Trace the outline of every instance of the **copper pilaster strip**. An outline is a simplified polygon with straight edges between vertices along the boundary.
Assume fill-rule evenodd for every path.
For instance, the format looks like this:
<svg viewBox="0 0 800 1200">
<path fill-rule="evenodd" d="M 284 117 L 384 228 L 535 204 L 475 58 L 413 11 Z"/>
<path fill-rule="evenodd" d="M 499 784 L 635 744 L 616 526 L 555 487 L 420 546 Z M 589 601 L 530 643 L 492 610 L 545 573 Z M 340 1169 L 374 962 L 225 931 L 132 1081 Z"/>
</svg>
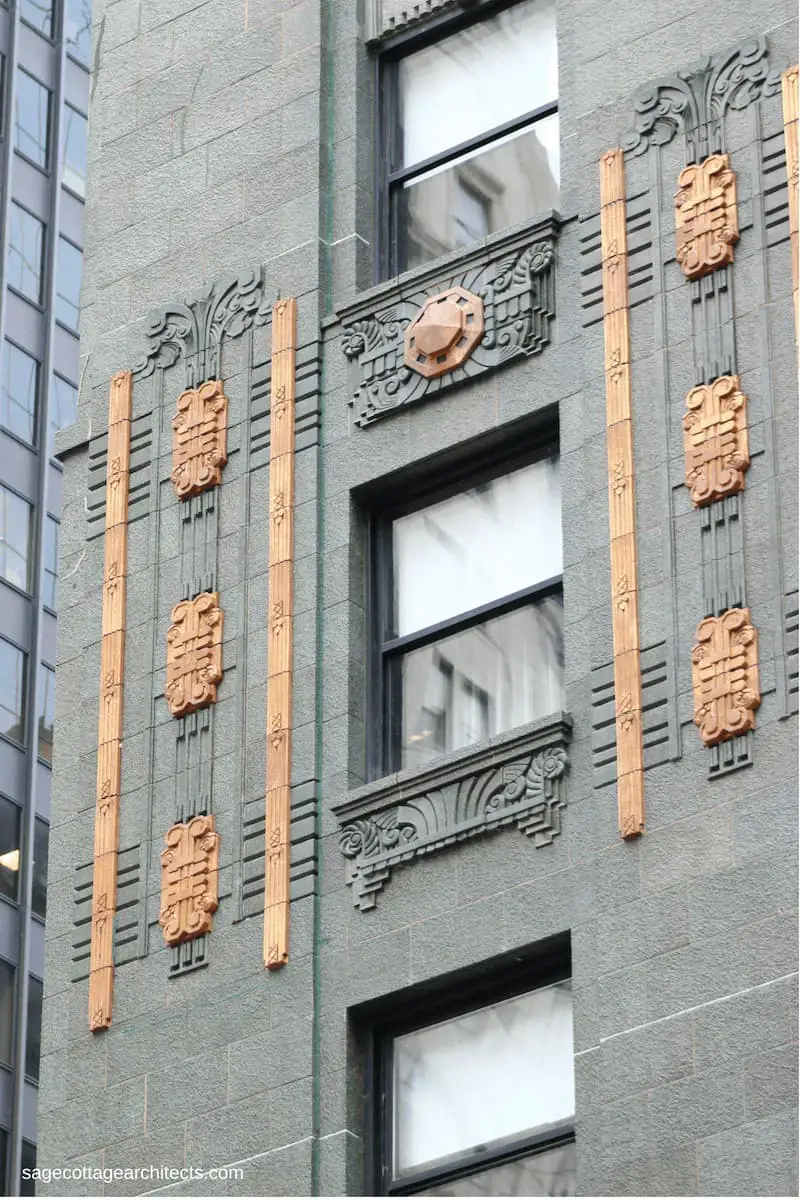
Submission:
<svg viewBox="0 0 800 1200">
<path fill-rule="evenodd" d="M 792 258 L 793 286 L 796 342 L 800 348 L 800 152 L 798 132 L 798 122 L 800 111 L 798 76 L 800 68 L 795 66 L 782 73 L 782 96 L 789 207 L 790 237 L 790 250 Z"/>
<path fill-rule="evenodd" d="M 278 968 L 289 960 L 290 873 L 292 662 L 293 603 L 295 428 L 296 299 L 279 300 L 273 308 L 270 431 L 269 560 L 266 815 L 265 830 L 265 897 L 264 960 L 266 968 Z"/>
<path fill-rule="evenodd" d="M 636 545 L 628 274 L 624 161 L 621 149 L 605 153 L 600 160 L 602 262 L 607 431 L 612 622 L 614 652 L 619 830 L 624 839 L 637 837 L 644 832 L 644 784 L 637 553 Z"/>
</svg>

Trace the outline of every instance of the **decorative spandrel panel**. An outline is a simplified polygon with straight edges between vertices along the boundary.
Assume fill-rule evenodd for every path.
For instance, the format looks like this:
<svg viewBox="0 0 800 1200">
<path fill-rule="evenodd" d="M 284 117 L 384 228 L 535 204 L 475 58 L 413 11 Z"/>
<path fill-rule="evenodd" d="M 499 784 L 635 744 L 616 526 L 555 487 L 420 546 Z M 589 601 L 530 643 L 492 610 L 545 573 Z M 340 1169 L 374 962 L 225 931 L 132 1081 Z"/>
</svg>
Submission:
<svg viewBox="0 0 800 1200">
<path fill-rule="evenodd" d="M 177 495 L 184 500 L 221 483 L 222 469 L 227 460 L 227 402 L 221 380 L 210 380 L 196 388 L 184 391 L 177 401 L 177 412 L 172 422 L 173 434 L 173 469 L 171 477 Z"/>
<path fill-rule="evenodd" d="M 695 708 L 694 719 L 705 745 L 711 746 L 753 729 L 755 725 L 755 712 L 761 701 L 759 685 L 757 632 L 750 622 L 750 610 L 745 608 L 729 610 L 721 616 L 708 618 L 699 624 L 692 653 L 692 671 Z"/>
<path fill-rule="evenodd" d="M 714 154 L 701 163 L 685 167 L 679 174 L 679 187 L 675 197 L 677 241 L 676 257 L 686 277 L 692 281 L 733 262 L 735 244 L 739 239 L 735 173 L 730 169 L 728 154 Z"/>
<path fill-rule="evenodd" d="M 686 481 L 694 506 L 701 507 L 744 489 L 746 471 L 750 461 L 748 444 L 746 398 L 741 391 L 738 376 L 723 376 L 708 385 L 697 386 L 690 391 L 686 400 L 687 412 L 683 419 Z"/>
<path fill-rule="evenodd" d="M 213 914 L 218 906 L 219 835 L 215 830 L 214 815 L 196 816 L 186 824 L 174 824 L 165 835 L 166 848 L 161 855 L 162 870 L 160 922 L 166 944 L 174 946 L 211 931 Z"/>
<path fill-rule="evenodd" d="M 167 674 L 165 694 L 170 711 L 174 717 L 181 717 L 216 701 L 217 686 L 223 677 L 222 660 L 223 612 L 219 606 L 217 593 L 203 593 L 192 600 L 182 601 L 174 607 L 171 614 L 172 622 L 167 635 Z"/>
</svg>

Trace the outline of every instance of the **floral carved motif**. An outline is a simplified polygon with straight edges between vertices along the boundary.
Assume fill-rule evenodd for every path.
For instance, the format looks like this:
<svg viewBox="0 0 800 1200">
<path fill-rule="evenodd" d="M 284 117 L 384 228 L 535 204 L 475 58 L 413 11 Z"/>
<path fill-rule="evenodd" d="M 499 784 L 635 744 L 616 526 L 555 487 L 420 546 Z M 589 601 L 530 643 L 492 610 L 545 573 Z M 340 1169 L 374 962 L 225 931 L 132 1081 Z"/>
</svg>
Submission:
<svg viewBox="0 0 800 1200">
<path fill-rule="evenodd" d="M 750 622 L 750 609 L 730 609 L 721 616 L 707 618 L 699 624 L 692 653 L 692 672 L 695 707 L 694 718 L 705 745 L 711 746 L 752 729 L 755 724 L 755 711 L 760 704 L 757 632 Z"/>
<path fill-rule="evenodd" d="M 216 701 L 217 685 L 223 678 L 222 655 L 223 613 L 219 606 L 217 593 L 203 593 L 194 599 L 178 603 L 171 612 L 172 623 L 167 634 L 167 677 L 165 694 L 172 716 L 181 717 Z"/>
<path fill-rule="evenodd" d="M 222 469 L 227 460 L 227 402 L 221 380 L 211 380 L 194 389 L 185 390 L 177 401 L 177 412 L 172 422 L 173 434 L 173 468 L 171 478 L 177 494 L 183 500 L 220 484 Z"/>
<path fill-rule="evenodd" d="M 694 280 L 733 262 L 733 248 L 739 237 L 736 195 L 735 173 L 730 169 L 728 154 L 714 154 L 701 163 L 685 167 L 679 174 L 679 188 L 675 197 L 677 240 L 676 258 L 686 277 Z"/>
<path fill-rule="evenodd" d="M 686 399 L 687 412 L 683 420 L 685 457 L 685 478 L 695 507 L 701 507 L 742 490 L 744 486 L 744 474 L 750 462 L 748 443 L 746 397 L 740 390 L 738 376 L 722 376 L 712 383 L 692 388 Z"/>
<path fill-rule="evenodd" d="M 483 301 L 460 286 L 429 298 L 404 332 L 404 362 L 410 369 L 427 378 L 434 378 L 452 371 L 466 360 L 481 340 L 484 330 Z"/>
<path fill-rule="evenodd" d="M 166 848 L 161 855 L 162 871 L 161 904 L 159 920 L 167 945 L 176 945 L 208 932 L 212 926 L 212 917 L 218 906 L 218 880 L 219 834 L 215 831 L 213 815 L 196 816 L 186 824 L 174 824 L 165 835 Z"/>
</svg>

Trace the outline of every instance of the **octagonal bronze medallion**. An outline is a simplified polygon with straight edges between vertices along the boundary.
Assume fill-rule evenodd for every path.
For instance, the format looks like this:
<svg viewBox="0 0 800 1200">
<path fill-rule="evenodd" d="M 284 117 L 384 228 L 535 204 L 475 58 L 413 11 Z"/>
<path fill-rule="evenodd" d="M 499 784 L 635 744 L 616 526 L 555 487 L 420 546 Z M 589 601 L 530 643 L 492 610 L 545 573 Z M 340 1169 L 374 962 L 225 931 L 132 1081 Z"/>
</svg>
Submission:
<svg viewBox="0 0 800 1200">
<path fill-rule="evenodd" d="M 484 330 L 483 302 L 479 297 L 460 287 L 455 287 L 428 299 L 405 331 L 405 365 L 426 378 L 435 378 L 451 371 L 464 363 L 482 339 Z"/>
</svg>

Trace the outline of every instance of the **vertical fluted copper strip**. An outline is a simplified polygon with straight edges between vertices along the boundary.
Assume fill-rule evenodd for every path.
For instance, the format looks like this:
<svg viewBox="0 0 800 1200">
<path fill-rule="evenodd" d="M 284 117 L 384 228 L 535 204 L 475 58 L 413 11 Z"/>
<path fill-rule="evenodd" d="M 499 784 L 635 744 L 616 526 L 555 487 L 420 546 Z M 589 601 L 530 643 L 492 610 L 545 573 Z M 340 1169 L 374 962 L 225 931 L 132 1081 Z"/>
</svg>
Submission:
<svg viewBox="0 0 800 1200">
<path fill-rule="evenodd" d="M 800 150 L 798 142 L 798 121 L 800 105 L 798 97 L 798 65 L 782 73 L 782 94 L 789 207 L 790 235 L 790 250 L 792 258 L 793 286 L 796 342 L 800 348 L 800 195 Z"/>
<path fill-rule="evenodd" d="M 127 523 L 130 459 L 130 433 L 132 398 L 132 371 L 115 373 L 110 385 L 105 520 L 100 694 L 97 771 L 89 992 L 89 1024 L 92 1031 L 108 1027 L 112 1019 L 113 987 L 113 946 L 116 894 L 121 776 L 122 706 L 126 611 Z"/>
<path fill-rule="evenodd" d="M 265 833 L 265 902 L 264 963 L 270 970 L 288 962 L 290 895 L 290 836 L 293 584 L 293 510 L 294 506 L 296 299 L 281 300 L 273 307 L 272 336 L 270 444 L 268 649 L 266 816 Z"/>
<path fill-rule="evenodd" d="M 609 491 L 609 513 L 616 722 L 619 826 L 623 839 L 638 837 L 644 830 L 644 786 L 638 588 L 634 479 L 628 273 L 624 163 L 622 151 L 615 148 L 600 159 L 602 265 Z"/>
</svg>

